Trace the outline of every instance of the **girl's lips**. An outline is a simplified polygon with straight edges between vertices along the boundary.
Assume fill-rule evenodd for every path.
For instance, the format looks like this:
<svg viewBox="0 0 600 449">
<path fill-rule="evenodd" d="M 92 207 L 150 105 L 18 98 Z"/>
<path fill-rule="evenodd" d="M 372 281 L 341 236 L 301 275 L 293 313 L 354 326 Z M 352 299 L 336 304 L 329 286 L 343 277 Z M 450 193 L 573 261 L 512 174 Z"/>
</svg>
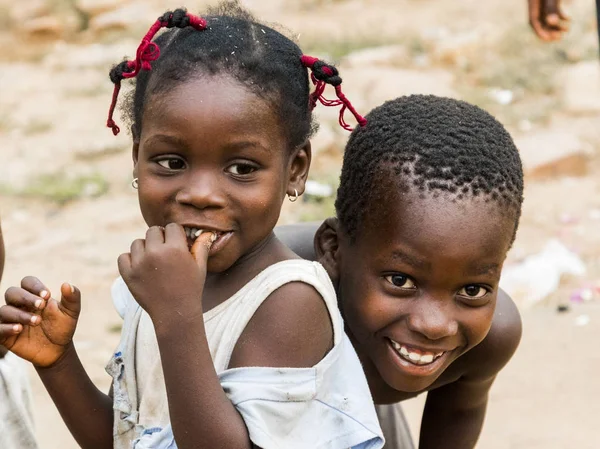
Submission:
<svg viewBox="0 0 600 449">
<path fill-rule="evenodd" d="M 204 233 L 211 233 L 213 240 L 211 244 L 211 248 L 209 252 L 209 256 L 213 254 L 220 250 L 229 239 L 233 231 L 219 231 L 207 229 L 203 229 L 195 227 L 183 226 L 187 237 L 188 247 L 191 249 L 197 237 Z"/>
<path fill-rule="evenodd" d="M 229 241 L 233 235 L 233 231 L 228 231 L 226 232 L 222 232 L 217 234 L 217 238 L 212 244 L 209 251 L 209 257 L 220 251 Z"/>
</svg>

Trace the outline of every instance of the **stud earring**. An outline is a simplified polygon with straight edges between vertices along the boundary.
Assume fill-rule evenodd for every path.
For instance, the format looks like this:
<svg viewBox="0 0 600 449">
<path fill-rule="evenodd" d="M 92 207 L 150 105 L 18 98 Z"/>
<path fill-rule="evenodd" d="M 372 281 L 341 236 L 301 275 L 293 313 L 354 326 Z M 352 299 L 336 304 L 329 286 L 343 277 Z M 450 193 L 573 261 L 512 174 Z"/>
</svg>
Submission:
<svg viewBox="0 0 600 449">
<path fill-rule="evenodd" d="M 294 189 L 294 196 L 288 194 L 288 200 L 291 202 L 296 202 L 299 196 L 297 189 Z"/>
<path fill-rule="evenodd" d="M 138 182 L 138 178 L 137 177 L 132 180 L 131 185 L 133 188 L 137 190 L 139 186 Z"/>
</svg>

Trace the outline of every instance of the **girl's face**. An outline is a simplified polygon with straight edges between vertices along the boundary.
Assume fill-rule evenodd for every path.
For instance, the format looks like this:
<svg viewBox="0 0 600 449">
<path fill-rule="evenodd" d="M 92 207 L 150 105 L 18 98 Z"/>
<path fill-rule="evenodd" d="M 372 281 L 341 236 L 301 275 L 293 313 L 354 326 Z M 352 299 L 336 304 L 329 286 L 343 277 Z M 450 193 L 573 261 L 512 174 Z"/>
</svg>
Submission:
<svg viewBox="0 0 600 449">
<path fill-rule="evenodd" d="M 452 362 L 483 340 L 491 327 L 502 265 L 510 245 L 515 223 L 514 218 L 502 214 L 495 202 L 475 198 L 453 201 L 443 196 L 421 195 L 417 193 L 396 191 L 383 201 L 374 202 L 357 234 L 355 243 L 350 243 L 346 235 L 339 234 L 339 247 L 336 259 L 338 264 L 340 301 L 347 327 L 363 360 L 370 359 L 385 382 L 394 389 L 405 392 L 419 392 L 429 387 Z"/>
<path fill-rule="evenodd" d="M 166 92 L 150 96 L 144 109 L 141 134 L 133 149 L 134 175 L 138 180 L 141 212 L 148 226 L 164 226 L 172 222 L 182 225 L 189 234 L 198 229 L 217 231 L 218 238 L 212 245 L 208 262 L 208 272 L 224 272 L 240 259 L 248 257 L 260 248 L 270 235 L 278 219 L 283 199 L 295 189 L 302 194 L 310 160 L 310 145 L 290 152 L 278 118 L 270 105 L 228 77 L 213 76 L 190 80 Z"/>
</svg>

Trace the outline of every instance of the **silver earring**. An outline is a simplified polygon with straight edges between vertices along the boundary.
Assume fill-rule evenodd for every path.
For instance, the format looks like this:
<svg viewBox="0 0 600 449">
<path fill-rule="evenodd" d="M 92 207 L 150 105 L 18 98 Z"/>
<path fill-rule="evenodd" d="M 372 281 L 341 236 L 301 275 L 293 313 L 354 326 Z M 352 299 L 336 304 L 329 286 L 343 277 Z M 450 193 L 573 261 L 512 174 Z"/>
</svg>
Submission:
<svg viewBox="0 0 600 449">
<path fill-rule="evenodd" d="M 288 195 L 288 200 L 291 202 L 296 202 L 299 196 L 297 189 L 294 189 L 294 196 Z"/>
<path fill-rule="evenodd" d="M 132 180 L 131 185 L 133 188 L 137 190 L 139 186 L 138 182 L 138 178 L 137 177 Z"/>
</svg>

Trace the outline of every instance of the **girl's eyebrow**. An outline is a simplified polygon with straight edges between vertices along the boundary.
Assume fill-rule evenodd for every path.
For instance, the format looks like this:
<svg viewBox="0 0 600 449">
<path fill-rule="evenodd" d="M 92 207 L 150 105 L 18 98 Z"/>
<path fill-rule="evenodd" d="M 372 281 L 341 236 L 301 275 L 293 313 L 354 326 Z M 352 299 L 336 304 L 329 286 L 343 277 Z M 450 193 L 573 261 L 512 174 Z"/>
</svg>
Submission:
<svg viewBox="0 0 600 449">
<path fill-rule="evenodd" d="M 149 145 L 157 143 L 164 143 L 175 146 L 182 147 L 187 147 L 186 142 L 182 139 L 178 137 L 172 135 L 164 134 L 153 134 L 144 140 L 144 144 Z"/>
</svg>

